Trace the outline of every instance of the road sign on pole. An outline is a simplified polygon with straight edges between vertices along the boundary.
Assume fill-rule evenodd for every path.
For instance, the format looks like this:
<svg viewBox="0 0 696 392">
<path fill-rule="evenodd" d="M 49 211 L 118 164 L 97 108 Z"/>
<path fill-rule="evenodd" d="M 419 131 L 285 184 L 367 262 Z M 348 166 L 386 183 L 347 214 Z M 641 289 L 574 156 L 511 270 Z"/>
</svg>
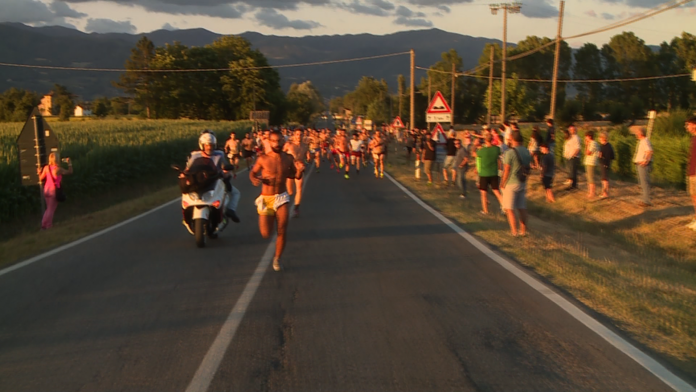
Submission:
<svg viewBox="0 0 696 392">
<path fill-rule="evenodd" d="M 426 120 L 428 123 L 437 122 L 451 122 L 452 116 L 452 111 L 450 107 L 447 103 L 440 91 L 437 91 L 434 97 L 430 103 L 426 112 Z"/>
<path fill-rule="evenodd" d="M 391 126 L 394 128 L 404 128 L 404 126 L 403 122 L 399 116 L 397 116 L 394 120 Z"/>
</svg>

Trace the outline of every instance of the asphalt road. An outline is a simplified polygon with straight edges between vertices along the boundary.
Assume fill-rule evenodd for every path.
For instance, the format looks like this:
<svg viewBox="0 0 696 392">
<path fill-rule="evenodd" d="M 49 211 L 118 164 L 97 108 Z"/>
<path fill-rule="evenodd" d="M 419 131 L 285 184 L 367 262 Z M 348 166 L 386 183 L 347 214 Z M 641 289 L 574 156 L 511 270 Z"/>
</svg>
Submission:
<svg viewBox="0 0 696 392">
<path fill-rule="evenodd" d="M 325 170 L 309 178 L 299 219 L 292 219 L 284 261 L 287 269 L 282 272 L 267 271 L 209 385 L 211 391 L 667 391 L 668 386 L 471 245 L 385 179 L 379 180 L 365 172 L 346 181 L 338 173 Z M 258 194 L 243 174 L 235 185 L 243 192 L 239 212 L 242 224 L 231 226 L 205 249 L 196 249 L 193 238 L 181 225 L 179 206 L 174 204 L 101 236 L 0 277 L 0 391 L 185 391 L 270 243 L 260 237 L 253 201 Z"/>
</svg>

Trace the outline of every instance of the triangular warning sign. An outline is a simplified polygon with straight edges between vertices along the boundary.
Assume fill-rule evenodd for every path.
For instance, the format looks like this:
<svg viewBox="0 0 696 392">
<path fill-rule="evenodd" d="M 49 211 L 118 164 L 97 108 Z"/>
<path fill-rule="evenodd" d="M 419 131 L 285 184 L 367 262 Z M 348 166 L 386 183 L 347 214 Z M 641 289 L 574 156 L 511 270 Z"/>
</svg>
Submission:
<svg viewBox="0 0 696 392">
<path fill-rule="evenodd" d="M 394 120 L 391 126 L 395 128 L 404 128 L 404 125 L 400 117 L 398 115 Z"/>
<path fill-rule="evenodd" d="M 440 124 L 438 123 L 433 129 L 431 133 L 431 139 L 435 141 L 436 143 L 440 144 L 444 144 L 447 142 L 447 138 L 444 130 Z"/>
<path fill-rule="evenodd" d="M 451 109 L 444 98 L 440 91 L 437 91 L 427 110 L 426 114 L 451 114 Z"/>
</svg>

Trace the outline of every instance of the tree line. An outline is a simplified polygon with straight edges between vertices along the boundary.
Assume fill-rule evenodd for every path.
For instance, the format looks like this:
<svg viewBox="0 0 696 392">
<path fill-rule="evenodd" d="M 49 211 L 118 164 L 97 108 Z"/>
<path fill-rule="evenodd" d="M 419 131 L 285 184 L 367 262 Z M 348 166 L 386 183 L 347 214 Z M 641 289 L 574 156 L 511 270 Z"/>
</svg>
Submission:
<svg viewBox="0 0 696 392">
<path fill-rule="evenodd" d="M 558 77 L 562 80 L 595 80 L 636 78 L 691 73 L 696 66 L 696 36 L 685 32 L 654 49 L 650 47 L 632 32 L 624 32 L 614 36 L 600 48 L 589 42 L 573 52 L 566 42 L 561 42 Z M 616 123 L 645 116 L 648 110 L 692 110 L 696 108 L 696 84 L 687 77 L 650 80 L 604 83 L 558 83 L 556 120 L 567 123 L 581 119 L 596 120 L 606 117 Z M 551 45 L 532 54 L 507 63 L 506 101 L 507 112 L 521 120 L 541 121 L 549 114 L 552 83 L 524 81 L 520 79 L 552 80 L 555 45 Z M 342 97 L 331 99 L 330 106 L 332 111 L 349 110 L 355 115 L 362 115 L 379 122 L 387 122 L 397 114 L 408 120 L 410 116 L 410 90 L 406 85 L 404 75 L 399 75 L 397 81 L 397 95 L 389 95 L 387 82 L 364 76 L 355 89 Z M 460 76 L 455 79 L 454 118 L 456 123 L 484 123 L 488 110 L 488 83 L 490 55 L 493 50 L 495 60 L 493 73 L 496 78 L 501 76 L 502 48 L 497 44 L 487 44 L 479 58 L 477 70 L 468 76 Z M 439 90 L 451 104 L 452 66 L 458 74 L 465 71 L 461 57 L 453 50 L 442 53 L 440 61 L 432 65 L 416 86 L 415 97 L 415 126 L 425 126 L 425 113 L 430 97 Z M 552 42 L 550 38 L 529 36 L 507 51 L 508 58 L 539 48 Z M 492 115 L 499 115 L 501 82 L 495 79 L 492 90 Z M 574 98 L 567 98 L 570 92 Z"/>
<path fill-rule="evenodd" d="M 325 110 L 323 97 L 310 81 L 299 84 L 293 84 L 287 94 L 281 91 L 279 73 L 270 67 L 266 58 L 260 51 L 252 49 L 250 43 L 242 37 L 225 36 L 204 47 L 189 47 L 177 42 L 157 48 L 147 37 L 140 38 L 125 65 L 126 70 L 114 84 L 124 92 L 125 97 L 110 98 L 104 97 L 96 99 L 89 105 L 95 116 L 136 114 L 143 117 L 167 119 L 184 118 L 206 120 L 242 120 L 249 119 L 250 110 L 270 110 L 272 124 L 279 124 L 288 121 L 305 124 L 315 115 Z M 15 89 L 11 89 L 0 96 L 0 121 L 25 121 L 28 114 L 40 101 L 40 96 L 33 92 Z M 70 105 L 70 111 L 60 109 L 61 118 L 69 119 L 75 104 L 61 101 L 59 105 L 66 108 Z M 197 70 L 201 69 L 218 71 L 192 72 L 180 72 L 180 70 Z M 55 85 L 54 94 L 60 89 L 67 91 L 63 86 Z"/>
</svg>

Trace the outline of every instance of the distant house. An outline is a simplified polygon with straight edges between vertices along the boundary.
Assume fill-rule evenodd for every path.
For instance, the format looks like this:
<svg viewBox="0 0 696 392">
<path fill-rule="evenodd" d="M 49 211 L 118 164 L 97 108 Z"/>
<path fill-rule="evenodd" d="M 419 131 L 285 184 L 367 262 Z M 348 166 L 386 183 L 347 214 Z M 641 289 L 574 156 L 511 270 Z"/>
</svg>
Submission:
<svg viewBox="0 0 696 392">
<path fill-rule="evenodd" d="M 75 108 L 74 113 L 74 117 L 81 117 L 92 116 L 92 111 L 87 109 L 82 105 L 77 105 Z"/>
<path fill-rule="evenodd" d="M 53 98 L 54 94 L 55 93 L 51 92 L 43 96 L 38 107 L 39 111 L 42 116 L 50 116 L 54 115 L 55 109 Z"/>
</svg>

